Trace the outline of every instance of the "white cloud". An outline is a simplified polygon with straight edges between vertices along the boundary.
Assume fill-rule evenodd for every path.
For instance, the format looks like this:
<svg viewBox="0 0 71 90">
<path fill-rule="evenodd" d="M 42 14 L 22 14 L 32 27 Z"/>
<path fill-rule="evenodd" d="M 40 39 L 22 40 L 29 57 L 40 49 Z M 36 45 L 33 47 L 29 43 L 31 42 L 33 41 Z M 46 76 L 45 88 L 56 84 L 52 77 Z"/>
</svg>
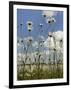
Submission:
<svg viewBox="0 0 71 90">
<path fill-rule="evenodd" d="M 45 47 L 53 49 L 54 47 L 58 50 L 60 50 L 61 49 L 60 44 L 60 40 L 63 40 L 63 32 L 61 31 L 56 31 L 58 32 L 53 32 L 53 36 L 55 37 L 56 45 L 57 46 L 55 46 L 53 37 L 50 38 L 49 36 L 45 41 L 44 44 Z"/>
<path fill-rule="evenodd" d="M 48 37 L 44 43 L 44 46 L 48 48 L 51 47 L 49 48 L 54 48 L 53 38 L 51 37 L 52 38 Z"/>
<path fill-rule="evenodd" d="M 40 40 L 44 41 L 45 39 L 43 35 L 39 35 L 38 40 Z"/>
<path fill-rule="evenodd" d="M 63 31 L 56 31 L 58 32 L 54 32 L 53 34 L 56 40 L 60 40 L 63 39 Z"/>
<path fill-rule="evenodd" d="M 46 10 L 44 11 L 43 11 L 42 15 L 46 15 L 46 17 L 52 17 L 57 15 L 57 12 L 56 11 L 52 11 L 48 10 L 49 11 Z"/>
<path fill-rule="evenodd" d="M 33 42 L 32 46 L 37 48 L 38 46 L 38 42 L 36 41 L 34 42 Z"/>
</svg>

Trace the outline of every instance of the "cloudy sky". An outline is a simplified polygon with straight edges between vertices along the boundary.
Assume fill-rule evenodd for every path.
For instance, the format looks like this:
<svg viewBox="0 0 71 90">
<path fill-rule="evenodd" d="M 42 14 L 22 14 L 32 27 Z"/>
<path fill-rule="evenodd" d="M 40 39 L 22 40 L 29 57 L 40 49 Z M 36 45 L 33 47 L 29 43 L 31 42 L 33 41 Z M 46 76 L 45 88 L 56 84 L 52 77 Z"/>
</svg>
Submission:
<svg viewBox="0 0 71 90">
<path fill-rule="evenodd" d="M 58 36 L 58 38 L 62 37 L 63 33 L 63 11 L 48 11 L 36 10 L 32 10 L 28 9 L 30 10 L 26 9 L 17 9 L 17 37 L 20 41 L 21 38 L 25 40 L 26 42 L 26 40 L 29 36 L 29 34 L 27 28 L 27 22 L 30 21 L 32 22 L 32 28 L 31 35 L 33 39 L 34 43 L 33 41 L 33 47 L 37 47 L 38 43 L 37 44 L 38 38 L 40 39 L 41 38 L 45 40 L 45 47 L 47 45 L 48 37 L 48 32 L 52 31 L 55 32 L 56 39 Z M 55 19 L 56 22 L 51 25 L 48 23 L 47 22 L 45 18 L 43 16 L 43 14 L 46 14 L 47 17 L 46 18 L 49 19 L 50 17 Z M 39 26 L 40 24 L 43 24 L 43 26 L 41 30 Z M 22 25 L 23 23 L 22 28 L 20 24 L 22 23 Z"/>
</svg>

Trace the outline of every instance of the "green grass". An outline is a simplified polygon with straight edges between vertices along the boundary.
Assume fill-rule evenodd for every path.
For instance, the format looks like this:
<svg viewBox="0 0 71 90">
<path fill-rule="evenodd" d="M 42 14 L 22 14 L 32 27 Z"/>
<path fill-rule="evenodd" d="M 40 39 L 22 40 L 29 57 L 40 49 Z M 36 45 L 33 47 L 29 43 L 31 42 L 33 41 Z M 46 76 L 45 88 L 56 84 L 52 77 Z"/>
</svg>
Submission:
<svg viewBox="0 0 71 90">
<path fill-rule="evenodd" d="M 51 67 L 53 66 L 49 66 L 49 69 L 44 69 L 44 67 L 42 68 L 41 66 L 41 68 L 37 66 L 35 69 L 34 67 L 32 71 L 27 69 L 23 68 L 19 71 L 17 71 L 17 80 L 30 80 L 43 79 L 50 79 L 63 78 L 63 69 L 64 68 L 60 68 L 60 65 L 58 65 L 57 68 L 55 66 Z M 63 65 L 61 66 L 63 67 Z"/>
</svg>

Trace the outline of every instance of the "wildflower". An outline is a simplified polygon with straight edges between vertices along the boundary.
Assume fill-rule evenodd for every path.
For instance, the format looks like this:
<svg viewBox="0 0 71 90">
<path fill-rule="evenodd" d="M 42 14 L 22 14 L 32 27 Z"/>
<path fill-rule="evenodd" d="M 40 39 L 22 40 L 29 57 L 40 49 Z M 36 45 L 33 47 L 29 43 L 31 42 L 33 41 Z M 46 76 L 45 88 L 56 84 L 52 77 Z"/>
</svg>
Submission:
<svg viewBox="0 0 71 90">
<path fill-rule="evenodd" d="M 54 48 L 54 51 L 56 51 L 56 48 Z"/>
<path fill-rule="evenodd" d="M 46 15 L 47 14 L 42 14 L 45 19 Z"/>
<path fill-rule="evenodd" d="M 42 25 L 44 24 L 40 23 L 40 27 L 44 26 Z"/>
<path fill-rule="evenodd" d="M 27 25 L 29 33 L 32 29 L 32 24 L 34 24 L 30 21 L 27 21 Z"/>
<path fill-rule="evenodd" d="M 30 37 L 28 38 L 29 42 L 32 42 L 34 40 L 32 39 L 34 38 Z"/>
<path fill-rule="evenodd" d="M 17 40 L 17 46 L 20 47 L 20 42 L 21 41 Z"/>
<path fill-rule="evenodd" d="M 20 26 L 22 30 L 23 23 L 20 23 Z"/>
<path fill-rule="evenodd" d="M 24 25 L 22 24 L 21 22 L 20 26 Z"/>
<path fill-rule="evenodd" d="M 22 43 L 25 41 L 21 40 L 21 44 Z"/>
<path fill-rule="evenodd" d="M 48 18 L 46 19 L 47 23 L 50 23 L 48 24 L 56 22 L 55 18 L 51 17 L 52 18 Z"/>
<path fill-rule="evenodd" d="M 50 31 L 48 34 L 49 37 L 52 37 L 52 33 Z"/>
</svg>

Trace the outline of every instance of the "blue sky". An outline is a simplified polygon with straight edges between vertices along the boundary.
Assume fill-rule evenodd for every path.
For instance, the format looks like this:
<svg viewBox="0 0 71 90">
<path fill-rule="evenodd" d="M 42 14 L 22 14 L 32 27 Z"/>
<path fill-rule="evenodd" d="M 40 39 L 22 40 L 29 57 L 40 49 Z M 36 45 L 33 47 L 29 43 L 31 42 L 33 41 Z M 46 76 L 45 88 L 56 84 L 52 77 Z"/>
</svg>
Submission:
<svg viewBox="0 0 71 90">
<path fill-rule="evenodd" d="M 39 36 L 43 36 L 45 39 L 46 40 L 48 36 L 48 32 L 52 30 L 54 31 L 52 32 L 55 32 L 61 30 L 62 32 L 63 28 L 63 11 L 57 11 L 57 15 L 53 16 L 53 19 L 54 17 L 56 21 L 53 25 L 52 23 L 52 26 L 47 23 L 46 22 L 46 21 L 42 15 L 43 10 L 42 12 L 42 10 L 38 10 L 24 9 L 17 9 L 17 37 L 18 39 L 22 38 L 23 39 L 29 37 L 29 33 L 27 27 L 27 21 L 32 21 L 33 25 L 32 32 L 31 30 L 31 35 L 34 39 L 34 41 L 37 41 L 39 37 Z M 42 33 L 39 26 L 40 23 L 44 24 L 43 25 L 42 29 L 43 31 Z M 18 48 L 18 52 L 20 52 L 22 49 L 23 48 Z M 20 24 L 22 23 L 23 24 L 22 29 L 20 25 Z M 56 12 L 55 10 L 54 12 Z M 33 47 L 32 48 L 33 50 Z"/>
<path fill-rule="evenodd" d="M 46 36 L 44 37 L 46 38 L 48 34 L 48 33 L 52 28 L 54 31 L 63 30 L 63 12 L 62 11 L 58 11 L 57 15 L 53 17 L 57 20 L 56 21 L 53 25 L 54 26 L 50 26 L 49 30 L 48 28 L 49 24 L 47 23 L 46 22 L 42 15 L 42 10 L 38 10 L 24 9 L 17 9 L 17 37 L 20 38 L 28 37 L 27 23 L 27 21 L 32 21 L 33 23 L 33 28 L 31 32 L 31 34 L 35 39 L 40 35 Z M 42 30 L 43 28 L 43 33 L 41 33 L 39 29 L 39 24 L 42 23 L 43 23 L 43 27 Z M 23 23 L 23 26 L 21 30 L 20 24 Z"/>
</svg>

